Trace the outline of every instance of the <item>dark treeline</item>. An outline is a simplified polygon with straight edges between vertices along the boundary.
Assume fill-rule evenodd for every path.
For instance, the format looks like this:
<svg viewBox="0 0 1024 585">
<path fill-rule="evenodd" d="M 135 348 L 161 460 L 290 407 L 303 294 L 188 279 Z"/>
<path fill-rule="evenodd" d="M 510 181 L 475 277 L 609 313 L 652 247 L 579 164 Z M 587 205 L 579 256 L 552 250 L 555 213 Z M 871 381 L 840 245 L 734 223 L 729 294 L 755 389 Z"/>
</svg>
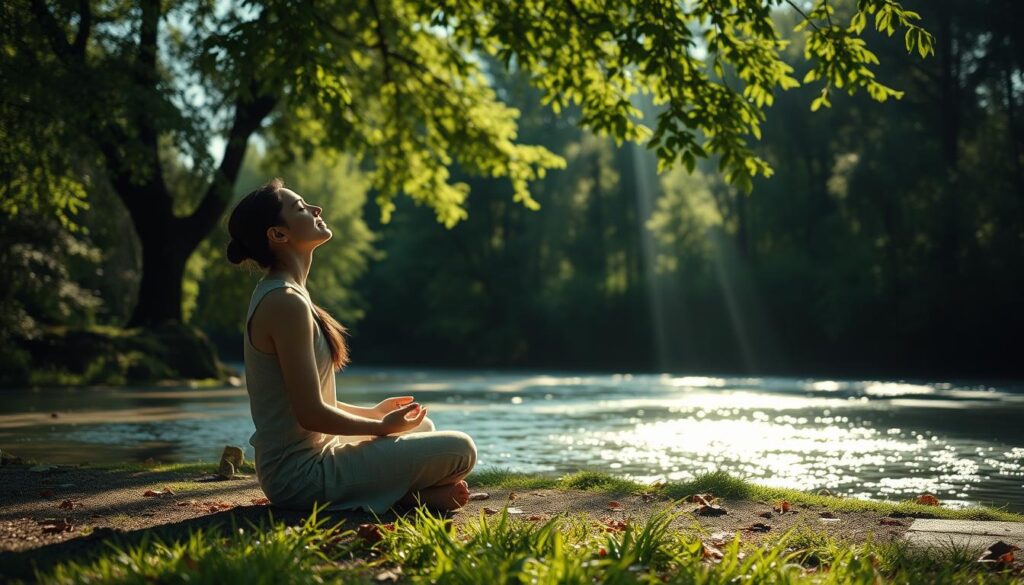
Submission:
<svg viewBox="0 0 1024 585">
<path fill-rule="evenodd" d="M 369 307 L 354 340 L 357 359 L 366 362 L 850 375 L 1014 376 L 1024 371 L 1021 340 L 1024 324 L 1024 188 L 1021 111 L 1024 7 L 1004 2 L 928 2 L 920 12 L 937 37 L 937 57 L 922 61 L 907 56 L 900 42 L 874 39 L 885 78 L 907 92 L 901 101 L 879 104 L 864 96 L 833 95 L 833 107 L 810 114 L 811 92 L 798 90 L 777 95 L 760 149 L 777 171 L 746 196 L 723 184 L 712 164 L 690 175 L 683 170 L 655 177 L 653 157 L 631 144 L 620 147 L 577 131 L 571 122 L 551 116 L 520 79 L 501 79 L 509 100 L 523 110 L 522 129 L 528 141 L 541 143 L 568 158 L 568 170 L 550 175 L 536 190 L 543 209 L 534 214 L 511 203 L 508 187 L 498 182 L 472 180 L 469 220 L 449 231 L 438 230 L 429 211 L 407 204 L 389 226 L 373 226 L 385 256 L 358 283 Z M 804 47 L 791 45 L 794 64 Z"/>
<path fill-rule="evenodd" d="M 916 7 L 935 36 L 937 56 L 923 60 L 907 55 L 901 39 L 869 38 L 881 62 L 879 78 L 906 92 L 902 100 L 882 103 L 836 90 L 829 108 L 810 113 L 813 90 L 777 93 L 758 150 L 776 169 L 773 177 L 756 181 L 752 194 L 742 194 L 722 181 L 714 162 L 658 175 L 651 152 L 580 131 L 572 110 L 556 116 L 522 76 L 491 68 L 501 98 L 521 110 L 520 139 L 558 152 L 569 164 L 530 187 L 542 209 L 533 212 L 514 202 L 509 182 L 452 173 L 471 185 L 467 219 L 449 230 L 438 224 L 434 211 L 402 197 L 391 222 L 383 225 L 364 174 L 344 157 L 319 152 L 310 160 L 286 163 L 274 146 L 250 150 L 235 189 L 239 196 L 275 174 L 324 210 L 336 238 L 318 251 L 309 287 L 316 300 L 351 327 L 354 363 L 473 367 L 509 367 L 852 376 L 1000 377 L 1024 374 L 1020 340 L 1024 325 L 1024 197 L 1022 97 L 1024 93 L 1024 5 L 1001 0 L 977 2 L 932 1 Z M 26 213 L 0 227 L 0 262 L 6 276 L 0 332 L 0 368 L 28 371 L 28 357 L 9 340 L 32 337 L 43 325 L 122 326 L 130 319 L 142 263 L 127 215 L 110 192 L 97 188 L 81 221 L 89 233 L 67 233 L 52 219 Z M 204 330 L 225 359 L 241 359 L 242 316 L 257 275 L 228 264 L 222 255 L 227 239 L 222 222 L 186 265 L 183 312 L 188 322 Z M 167 147 L 162 151 L 169 185 L 175 193 L 197 193 L 175 202 L 182 214 L 199 203 L 200 183 Z M 787 48 L 800 78 L 800 41 Z"/>
</svg>

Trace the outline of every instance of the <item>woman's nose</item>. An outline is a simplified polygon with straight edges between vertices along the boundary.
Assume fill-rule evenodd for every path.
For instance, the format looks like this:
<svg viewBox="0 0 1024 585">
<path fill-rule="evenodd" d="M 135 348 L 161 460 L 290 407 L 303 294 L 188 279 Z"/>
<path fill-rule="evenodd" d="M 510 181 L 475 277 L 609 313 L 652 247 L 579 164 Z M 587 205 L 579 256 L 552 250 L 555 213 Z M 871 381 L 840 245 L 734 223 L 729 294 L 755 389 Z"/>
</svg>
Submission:
<svg viewBox="0 0 1024 585">
<path fill-rule="evenodd" d="M 314 215 L 318 217 L 320 216 L 322 212 L 322 208 L 314 206 Z"/>
</svg>

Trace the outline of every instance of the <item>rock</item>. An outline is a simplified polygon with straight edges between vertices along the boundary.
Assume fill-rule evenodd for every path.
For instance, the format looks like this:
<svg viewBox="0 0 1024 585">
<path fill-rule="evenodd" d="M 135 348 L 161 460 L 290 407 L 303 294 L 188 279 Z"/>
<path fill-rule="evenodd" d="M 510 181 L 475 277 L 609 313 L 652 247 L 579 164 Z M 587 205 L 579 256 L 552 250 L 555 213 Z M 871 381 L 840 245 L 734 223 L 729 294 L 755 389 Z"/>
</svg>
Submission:
<svg viewBox="0 0 1024 585">
<path fill-rule="evenodd" d="M 228 445 L 224 447 L 220 461 L 218 472 L 218 476 L 224 479 L 232 479 L 244 463 L 244 452 L 240 447 Z"/>
</svg>

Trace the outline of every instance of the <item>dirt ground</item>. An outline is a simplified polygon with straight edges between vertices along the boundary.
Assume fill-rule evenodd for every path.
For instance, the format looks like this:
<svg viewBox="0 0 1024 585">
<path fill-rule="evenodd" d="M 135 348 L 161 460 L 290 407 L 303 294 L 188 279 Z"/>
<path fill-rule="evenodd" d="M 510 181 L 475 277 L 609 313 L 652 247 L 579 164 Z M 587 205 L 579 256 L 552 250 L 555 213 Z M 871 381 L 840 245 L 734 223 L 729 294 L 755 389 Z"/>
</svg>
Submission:
<svg viewBox="0 0 1024 585">
<path fill-rule="evenodd" d="M 43 471 L 31 471 L 29 466 L 0 466 L 0 582 L 6 577 L 24 576 L 33 564 L 44 568 L 53 562 L 97 550 L 101 541 L 115 537 L 121 542 L 133 542 L 149 531 L 166 538 L 184 536 L 191 530 L 220 523 L 230 527 L 233 519 L 239 526 L 271 517 L 291 523 L 301 522 L 308 514 L 268 506 L 254 476 L 227 480 L 181 471 L 142 471 L 130 472 L 62 466 Z M 665 506 L 683 512 L 670 526 L 684 531 L 704 531 L 708 534 L 742 532 L 743 541 L 755 542 L 801 524 L 849 541 L 884 540 L 901 537 L 911 520 L 886 518 L 871 512 L 835 512 L 796 504 L 787 514 L 772 510 L 778 502 L 718 501 L 727 514 L 712 517 L 696 514 L 697 504 L 674 502 L 664 497 L 547 489 L 515 491 L 471 485 L 471 492 L 488 492 L 488 499 L 470 501 L 467 506 L 450 514 L 456 528 L 483 513 L 509 507 L 511 516 L 528 521 L 542 521 L 559 514 L 586 513 L 599 523 L 612 520 L 640 522 Z M 330 524 L 342 520 L 352 529 L 359 523 L 378 521 L 370 514 L 351 511 L 331 513 Z M 767 532 L 745 530 L 758 522 L 767 527 Z M 380 516 L 381 523 L 395 519 L 395 512 Z"/>
</svg>

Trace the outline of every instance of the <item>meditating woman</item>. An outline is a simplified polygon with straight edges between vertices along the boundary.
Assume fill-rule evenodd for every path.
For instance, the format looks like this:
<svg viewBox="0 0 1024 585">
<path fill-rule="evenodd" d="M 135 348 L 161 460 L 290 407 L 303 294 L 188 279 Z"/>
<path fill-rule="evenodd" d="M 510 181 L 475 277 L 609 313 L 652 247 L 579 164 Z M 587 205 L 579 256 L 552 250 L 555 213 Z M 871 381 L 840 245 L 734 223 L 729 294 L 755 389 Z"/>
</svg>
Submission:
<svg viewBox="0 0 1024 585">
<path fill-rule="evenodd" d="M 329 503 L 329 509 L 360 509 L 379 514 L 392 507 L 422 504 L 440 511 L 464 506 L 470 494 L 464 478 L 476 463 L 476 447 L 470 436 L 460 431 L 437 431 L 426 410 L 410 396 L 389 397 L 373 407 L 360 407 L 337 401 L 334 374 L 349 362 L 344 327 L 313 301 L 306 287 L 314 250 L 332 238 L 332 232 L 321 217 L 322 209 L 305 201 L 278 178 L 246 195 L 233 209 L 227 226 L 232 239 L 227 248 L 228 261 L 237 264 L 250 259 L 266 270 L 252 294 L 245 321 L 244 354 L 247 388 L 256 430 L 249 442 L 254 448 L 258 481 L 271 503 L 290 509 L 310 509 L 314 503 Z"/>
</svg>

